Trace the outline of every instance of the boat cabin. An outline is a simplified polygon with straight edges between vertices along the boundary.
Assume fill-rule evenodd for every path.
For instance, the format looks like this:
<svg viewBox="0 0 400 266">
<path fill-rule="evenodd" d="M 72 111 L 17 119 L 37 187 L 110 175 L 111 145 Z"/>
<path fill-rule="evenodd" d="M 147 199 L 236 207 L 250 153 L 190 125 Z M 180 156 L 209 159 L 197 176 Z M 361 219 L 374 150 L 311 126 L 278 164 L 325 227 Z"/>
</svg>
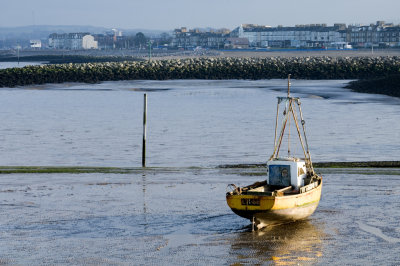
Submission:
<svg viewBox="0 0 400 266">
<path fill-rule="evenodd" d="M 306 184 L 304 179 L 307 177 L 307 174 L 305 162 L 297 158 L 275 158 L 267 162 L 268 173 L 267 180 L 268 185 L 273 186 L 278 186 L 285 187 L 292 186 L 293 189 L 298 189 Z"/>
</svg>

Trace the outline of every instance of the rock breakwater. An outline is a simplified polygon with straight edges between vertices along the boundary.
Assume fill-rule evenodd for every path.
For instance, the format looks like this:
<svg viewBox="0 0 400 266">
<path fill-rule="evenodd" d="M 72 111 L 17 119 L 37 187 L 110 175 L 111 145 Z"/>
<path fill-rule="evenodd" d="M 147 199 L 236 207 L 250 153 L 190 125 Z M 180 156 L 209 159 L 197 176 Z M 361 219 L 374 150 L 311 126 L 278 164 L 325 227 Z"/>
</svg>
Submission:
<svg viewBox="0 0 400 266">
<path fill-rule="evenodd" d="M 354 91 L 359 92 L 365 93 L 382 94 L 391 96 L 396 97 L 400 97 L 400 73 L 398 74 L 391 74 L 386 76 L 374 78 L 363 79 L 355 81 L 350 82 L 346 87 Z"/>
<path fill-rule="evenodd" d="M 283 58 L 279 57 L 263 58 L 197 58 L 128 62 L 109 62 L 101 63 L 65 64 L 30 66 L 19 68 L 0 69 L 0 87 L 10 87 L 48 83 L 79 82 L 94 83 L 102 81 L 129 80 L 156 80 L 179 79 L 260 79 L 285 78 L 291 73 L 293 78 L 302 79 L 358 79 L 374 77 L 380 77 L 400 73 L 400 57 L 394 56 L 392 57 L 344 57 L 340 58 L 324 57 L 299 57 Z"/>
</svg>

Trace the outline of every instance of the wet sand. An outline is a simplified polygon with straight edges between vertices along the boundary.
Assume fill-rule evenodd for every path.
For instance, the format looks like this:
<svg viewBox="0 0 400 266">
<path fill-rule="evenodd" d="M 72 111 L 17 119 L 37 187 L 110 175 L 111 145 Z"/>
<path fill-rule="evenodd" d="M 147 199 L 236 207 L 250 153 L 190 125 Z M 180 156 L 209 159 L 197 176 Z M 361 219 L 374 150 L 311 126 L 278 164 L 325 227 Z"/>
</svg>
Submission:
<svg viewBox="0 0 400 266">
<path fill-rule="evenodd" d="M 0 175 L 0 204 L 3 215 L 1 221 L 0 262 L 7 264 L 50 264 L 177 265 L 275 264 L 284 265 L 310 264 L 314 265 L 377 264 L 395 265 L 400 259 L 400 231 L 398 225 L 400 214 L 400 174 L 392 170 L 374 169 L 367 173 L 343 169 L 326 171 L 319 169 L 324 177 L 323 195 L 318 209 L 308 220 L 264 229 L 257 232 L 251 232 L 250 222 L 233 214 L 226 204 L 225 199 L 226 186 L 230 183 L 244 185 L 262 178 L 263 169 L 171 168 L 158 168 L 130 174 L 17 174 Z"/>
</svg>

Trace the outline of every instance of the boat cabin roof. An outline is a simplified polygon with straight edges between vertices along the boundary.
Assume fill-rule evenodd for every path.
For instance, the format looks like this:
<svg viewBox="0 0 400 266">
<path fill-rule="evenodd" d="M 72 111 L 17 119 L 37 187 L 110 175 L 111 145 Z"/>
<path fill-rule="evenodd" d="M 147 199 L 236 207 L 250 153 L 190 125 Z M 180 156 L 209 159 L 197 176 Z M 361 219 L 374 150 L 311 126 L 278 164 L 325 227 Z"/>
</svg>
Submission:
<svg viewBox="0 0 400 266">
<path fill-rule="evenodd" d="M 290 157 L 276 157 L 278 158 L 273 158 L 272 161 L 283 161 L 298 162 L 303 162 L 305 161 L 304 158 Z"/>
</svg>

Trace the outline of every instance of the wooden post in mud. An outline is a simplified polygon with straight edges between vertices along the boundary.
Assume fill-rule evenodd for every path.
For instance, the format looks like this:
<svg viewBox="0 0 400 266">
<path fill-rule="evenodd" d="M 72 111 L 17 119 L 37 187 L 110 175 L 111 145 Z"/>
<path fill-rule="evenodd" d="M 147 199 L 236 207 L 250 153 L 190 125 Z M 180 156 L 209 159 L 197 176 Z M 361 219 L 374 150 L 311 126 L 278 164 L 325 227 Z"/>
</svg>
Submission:
<svg viewBox="0 0 400 266">
<path fill-rule="evenodd" d="M 146 167 L 146 132 L 147 114 L 147 94 L 144 94 L 144 101 L 143 118 L 143 135 L 142 152 L 142 167 Z"/>
</svg>

